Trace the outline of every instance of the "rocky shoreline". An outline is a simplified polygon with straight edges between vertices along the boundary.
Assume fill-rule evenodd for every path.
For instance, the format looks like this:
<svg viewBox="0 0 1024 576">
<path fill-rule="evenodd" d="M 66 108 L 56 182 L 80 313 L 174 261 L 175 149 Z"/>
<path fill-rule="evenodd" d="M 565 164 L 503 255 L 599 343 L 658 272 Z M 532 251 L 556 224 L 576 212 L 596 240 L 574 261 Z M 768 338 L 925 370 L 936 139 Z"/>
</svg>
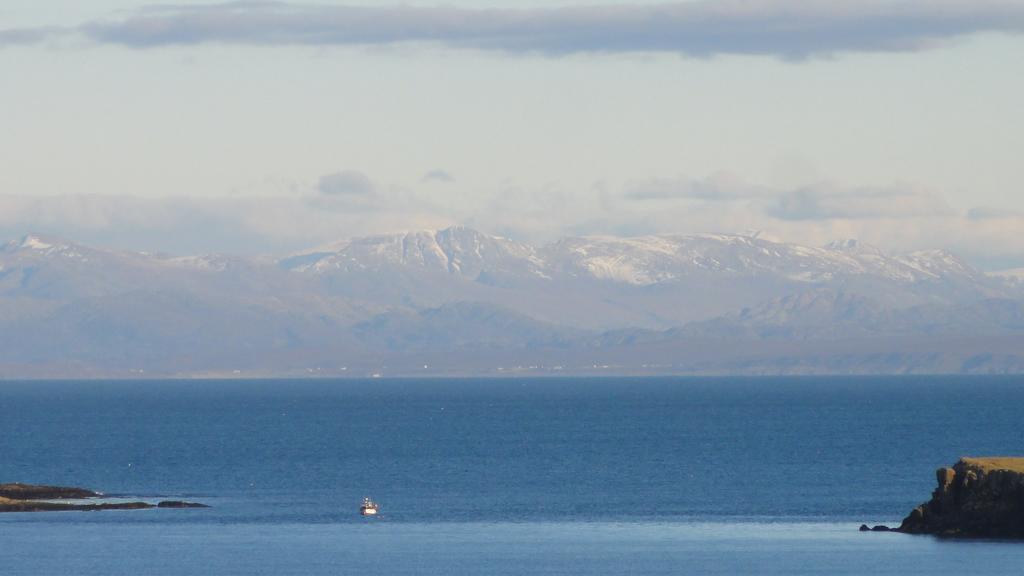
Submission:
<svg viewBox="0 0 1024 576">
<path fill-rule="evenodd" d="M 116 510 L 132 510 L 162 508 L 208 508 L 204 504 L 180 501 L 161 501 L 156 504 L 144 502 L 111 502 L 91 503 L 53 502 L 53 500 L 83 500 L 102 497 L 101 493 L 81 488 L 70 487 L 44 486 L 16 483 L 0 484 L 0 512 L 89 511 Z"/>
<path fill-rule="evenodd" d="M 941 468 L 936 471 L 937 485 L 930 500 L 913 509 L 898 528 L 860 526 L 861 531 L 893 531 L 911 534 L 925 534 L 954 538 L 979 538 L 1024 539 L 1024 458 L 988 457 L 984 458 L 961 458 L 952 468 Z"/>
</svg>

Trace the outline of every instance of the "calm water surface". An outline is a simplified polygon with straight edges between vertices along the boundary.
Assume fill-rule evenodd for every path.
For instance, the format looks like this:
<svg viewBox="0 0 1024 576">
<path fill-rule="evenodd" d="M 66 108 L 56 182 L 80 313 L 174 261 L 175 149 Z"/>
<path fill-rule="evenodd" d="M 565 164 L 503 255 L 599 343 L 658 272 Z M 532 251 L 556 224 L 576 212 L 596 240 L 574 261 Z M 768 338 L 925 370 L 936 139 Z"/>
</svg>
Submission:
<svg viewBox="0 0 1024 576">
<path fill-rule="evenodd" d="M 1024 378 L 913 378 L 446 380 L 0 383 L 0 480 L 82 485 L 132 499 L 188 498 L 212 504 L 210 509 L 0 515 L 3 574 L 525 574 L 933 574 L 942 571 L 1018 575 L 1024 565 L 1024 545 L 996 542 L 945 542 L 926 537 L 856 532 L 860 522 L 894 524 L 933 489 L 933 470 L 965 454 L 1024 454 Z M 362 496 L 371 495 L 383 505 L 380 518 L 362 519 L 356 512 Z"/>
</svg>

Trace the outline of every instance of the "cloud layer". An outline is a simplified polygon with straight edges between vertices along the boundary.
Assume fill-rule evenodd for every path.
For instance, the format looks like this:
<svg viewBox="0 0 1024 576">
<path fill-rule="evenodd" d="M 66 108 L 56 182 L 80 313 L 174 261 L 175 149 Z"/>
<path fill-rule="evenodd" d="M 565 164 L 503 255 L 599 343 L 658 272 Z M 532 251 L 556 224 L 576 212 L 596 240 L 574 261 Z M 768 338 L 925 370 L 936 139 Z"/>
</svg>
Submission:
<svg viewBox="0 0 1024 576">
<path fill-rule="evenodd" d="M 1013 0 L 703 0 L 694 2 L 523 9 L 480 9 L 450 6 L 422 7 L 396 5 L 387 7 L 335 6 L 273 2 L 237 2 L 197 6 L 157 6 L 133 12 L 121 19 L 91 22 L 64 32 L 80 34 L 96 42 L 138 48 L 213 43 L 251 45 L 361 46 L 427 42 L 455 48 L 553 55 L 594 53 L 665 52 L 701 57 L 719 54 L 753 54 L 795 59 L 844 52 L 915 51 L 933 47 L 958 37 L 985 32 L 1024 33 L 1024 4 Z M 0 45 L 31 42 L 59 34 L 57 30 L 0 30 Z"/>
<path fill-rule="evenodd" d="M 868 219 L 879 218 L 922 218 L 955 215 L 943 198 L 929 192 L 897 188 L 877 189 L 873 188 L 845 189 L 825 185 L 817 187 L 809 187 L 783 193 L 766 209 L 766 213 L 777 218 L 788 220 Z"/>
<path fill-rule="evenodd" d="M 823 245 L 834 239 L 855 238 L 895 251 L 945 247 L 987 268 L 1024 267 L 1024 215 L 988 207 L 958 212 L 937 193 L 905 187 L 864 188 L 822 184 L 786 190 L 746 184 L 736 177 L 717 175 L 705 180 L 651 180 L 675 191 L 668 183 L 679 182 L 679 194 L 636 195 L 639 184 L 602 185 L 590 190 L 512 187 L 470 194 L 442 194 L 430 183 L 408 186 L 378 183 L 371 190 L 324 193 L 314 182 L 306 193 L 295 197 L 151 198 L 100 196 L 29 197 L 0 195 L 0 242 L 33 231 L 93 244 L 182 254 L 212 252 L 281 254 L 351 237 L 463 224 L 488 232 L 540 244 L 567 235 L 634 235 L 762 230 L 767 237 L 809 245 Z M 364 174 L 357 182 L 374 182 Z"/>
<path fill-rule="evenodd" d="M 375 186 L 366 174 L 353 170 L 344 170 L 342 171 L 322 176 L 318 182 L 318 189 L 321 194 L 336 196 L 355 195 L 360 197 L 375 194 Z"/>
</svg>

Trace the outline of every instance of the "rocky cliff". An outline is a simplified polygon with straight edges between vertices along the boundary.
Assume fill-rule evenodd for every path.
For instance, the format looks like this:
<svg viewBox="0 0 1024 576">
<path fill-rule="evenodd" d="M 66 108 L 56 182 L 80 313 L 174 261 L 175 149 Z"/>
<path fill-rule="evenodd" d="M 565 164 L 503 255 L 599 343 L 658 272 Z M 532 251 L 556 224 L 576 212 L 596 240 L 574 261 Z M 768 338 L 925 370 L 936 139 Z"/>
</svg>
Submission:
<svg viewBox="0 0 1024 576">
<path fill-rule="evenodd" d="M 917 507 L 903 521 L 898 530 L 905 533 L 926 534 L 953 537 L 979 537 L 1024 539 L 1024 458 L 963 458 L 951 468 L 941 468 L 936 472 L 938 485 L 929 501 Z"/>
</svg>

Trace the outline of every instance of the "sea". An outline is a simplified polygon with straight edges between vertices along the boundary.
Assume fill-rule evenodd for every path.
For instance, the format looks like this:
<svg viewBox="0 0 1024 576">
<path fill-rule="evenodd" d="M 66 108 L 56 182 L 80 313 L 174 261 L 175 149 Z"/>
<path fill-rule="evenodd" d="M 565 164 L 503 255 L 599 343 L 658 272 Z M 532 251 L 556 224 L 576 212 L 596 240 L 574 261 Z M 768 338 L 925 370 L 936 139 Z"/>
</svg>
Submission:
<svg viewBox="0 0 1024 576">
<path fill-rule="evenodd" d="M 0 514 L 0 575 L 318 575 L 363 574 L 483 575 L 786 574 L 1024 574 L 1024 544 L 1004 541 L 955 541 L 893 533 L 859 533 L 861 523 L 897 525 L 913 507 L 930 498 L 937 467 L 952 465 L 962 455 L 1024 455 L 1024 377 L 864 377 L 440 379 L 0 382 L 0 481 L 92 487 L 114 500 L 190 500 L 211 508 Z M 379 517 L 360 517 L 359 504 L 368 495 L 381 505 Z"/>
</svg>

